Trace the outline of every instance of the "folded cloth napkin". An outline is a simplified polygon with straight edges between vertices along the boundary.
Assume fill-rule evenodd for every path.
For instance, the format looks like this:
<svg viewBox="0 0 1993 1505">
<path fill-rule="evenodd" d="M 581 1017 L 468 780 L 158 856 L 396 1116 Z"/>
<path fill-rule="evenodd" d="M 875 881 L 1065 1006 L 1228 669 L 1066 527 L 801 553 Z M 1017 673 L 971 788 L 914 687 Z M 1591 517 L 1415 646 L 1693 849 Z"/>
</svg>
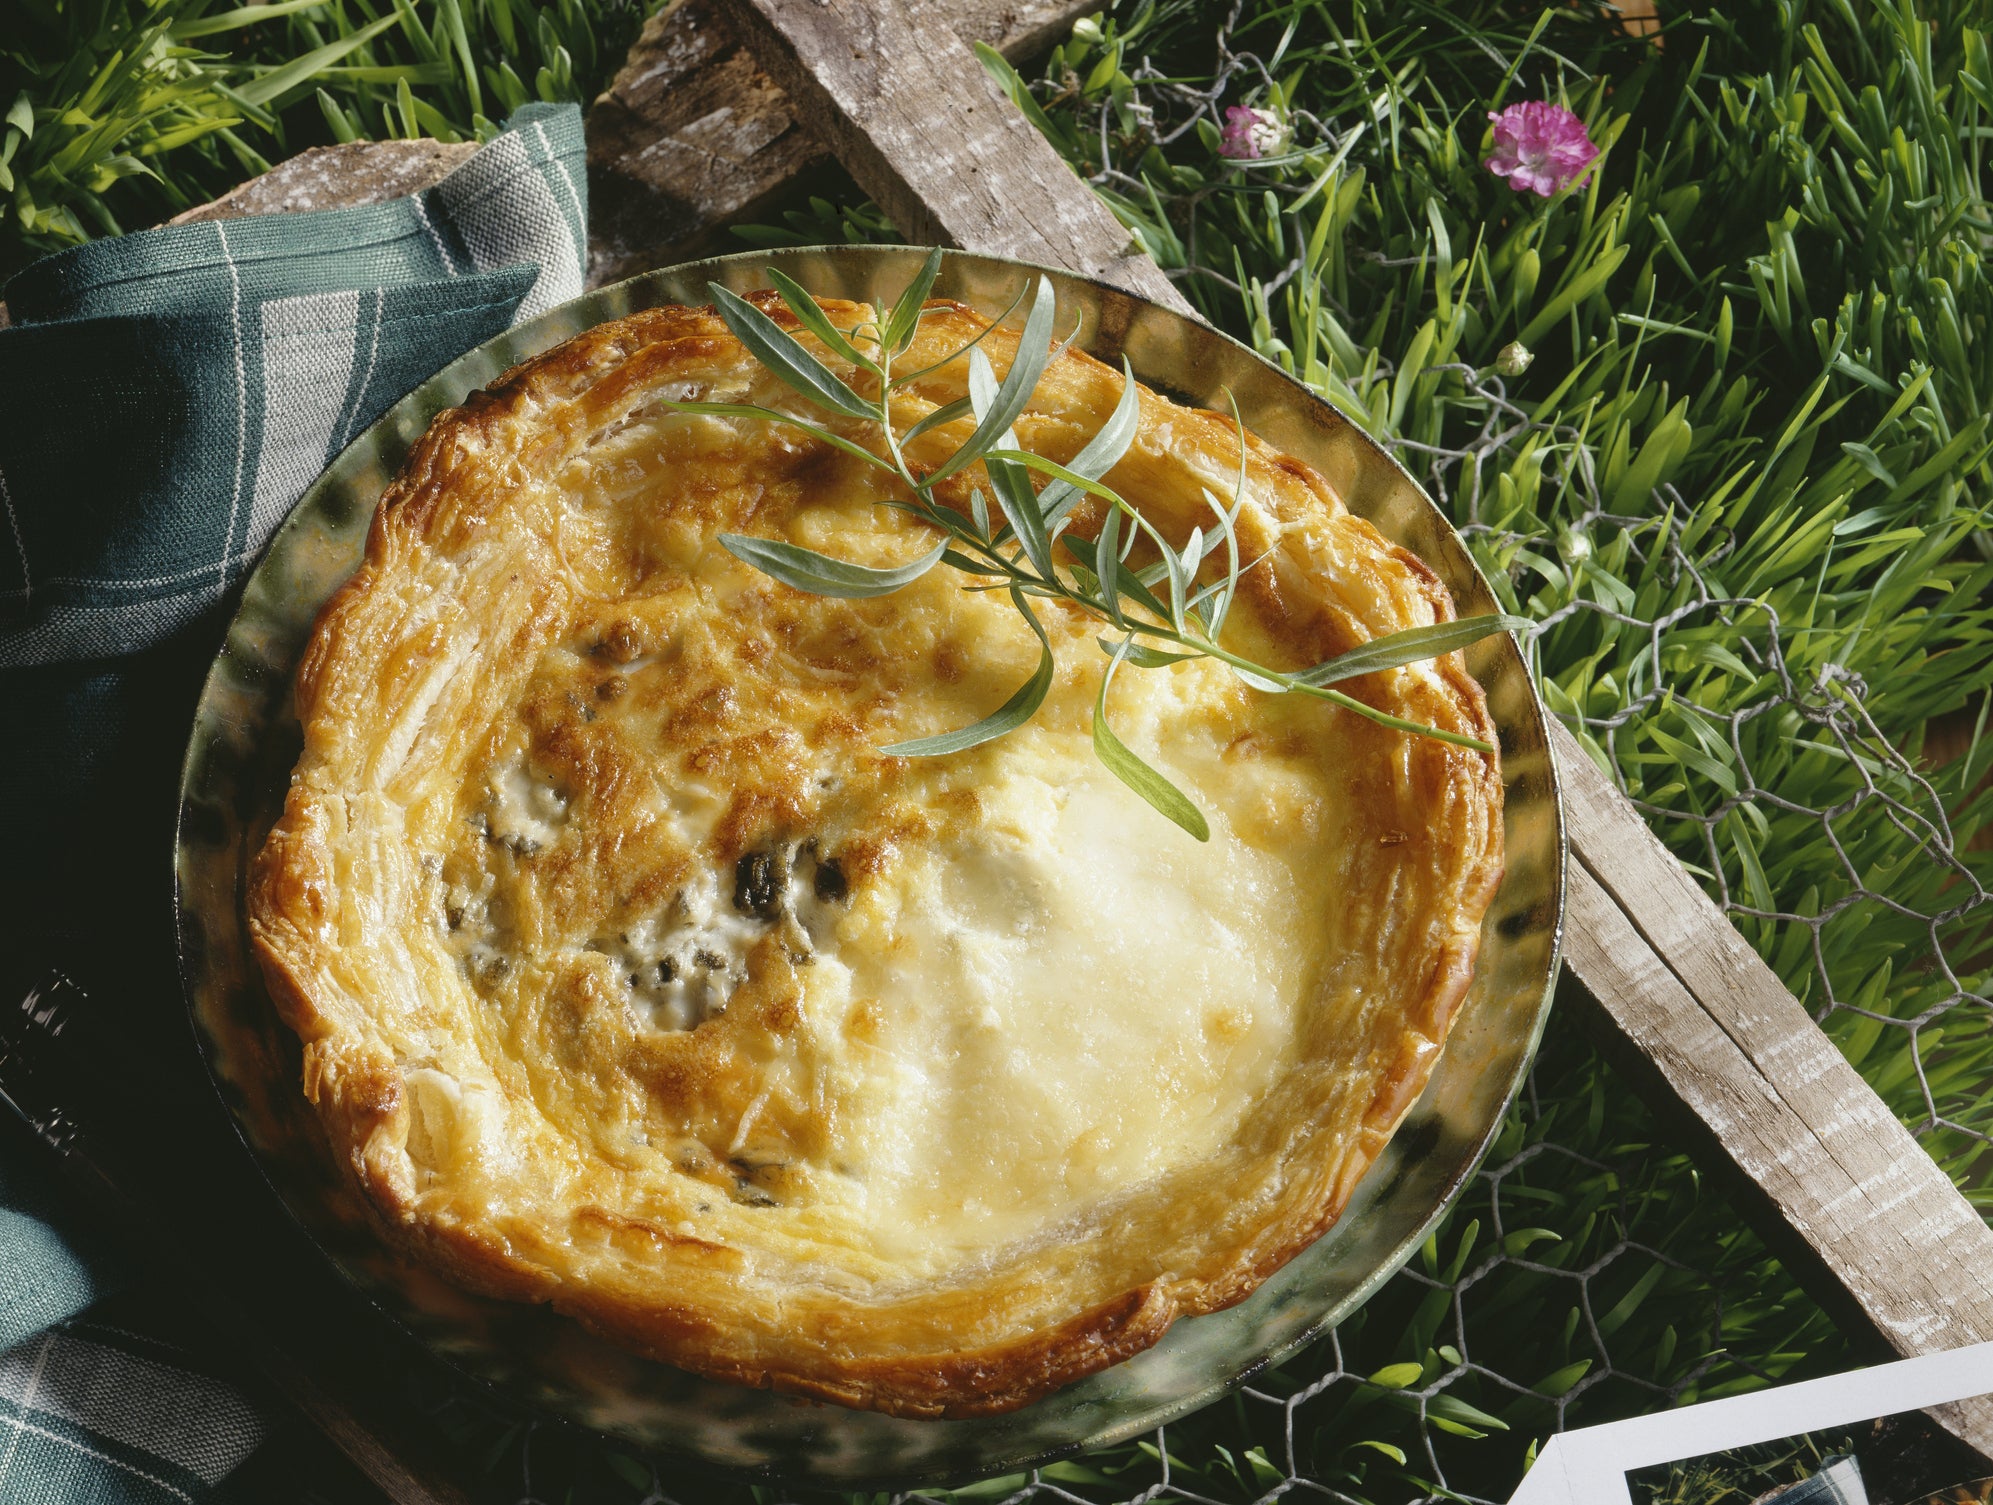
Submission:
<svg viewBox="0 0 1993 1505">
<path fill-rule="evenodd" d="M 267 1434 L 269 1418 L 227 1378 L 225 1356 L 199 1352 L 200 1335 L 177 1332 L 156 1293 L 135 1291 L 97 1303 L 83 1316 L 63 1323 L 0 1355 L 0 1498 L 14 1505 L 187 1505 L 208 1499 Z"/>
<path fill-rule="evenodd" d="M 438 185 L 414 196 L 363 208 L 184 224 L 93 243 L 34 262 L 4 289 L 11 327 L 0 329 L 0 696 L 6 707 L 0 769 L 0 988 L 58 965 L 119 1018 L 141 1048 L 184 1051 L 170 933 L 170 846 L 176 772 L 198 682 L 233 590 L 307 484 L 393 401 L 468 348 L 581 292 L 586 251 L 585 141 L 575 106 L 530 105 Z M 66 1322 L 119 1281 L 116 1269 L 76 1229 L 17 1136 L 0 1137 L 0 1350 L 0 1479 L 0 1501 L 197 1501 L 255 1443 L 255 1410 L 181 1364 Z"/>
<path fill-rule="evenodd" d="M 13 328 L 0 335 L 0 490 L 12 537 L 0 541 L 0 667 L 123 654 L 157 641 L 224 596 L 306 485 L 384 407 L 463 349 L 581 292 L 586 239 L 582 134 L 574 108 L 532 105 L 513 118 L 506 131 L 429 191 L 361 209 L 193 223 L 89 244 L 30 265 L 5 288 Z"/>
</svg>

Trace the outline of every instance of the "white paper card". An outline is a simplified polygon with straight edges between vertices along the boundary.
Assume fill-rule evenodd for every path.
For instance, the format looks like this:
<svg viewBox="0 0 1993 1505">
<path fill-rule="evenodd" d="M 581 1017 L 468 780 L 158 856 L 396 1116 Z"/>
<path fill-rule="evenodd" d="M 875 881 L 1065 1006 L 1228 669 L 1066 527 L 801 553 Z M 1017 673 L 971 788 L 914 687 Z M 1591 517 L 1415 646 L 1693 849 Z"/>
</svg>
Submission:
<svg viewBox="0 0 1993 1505">
<path fill-rule="evenodd" d="M 1550 1439 L 1509 1505 L 1632 1505 L 1627 1475 L 1639 1469 L 1993 1393 L 1993 1342 L 1962 1348 L 1564 1433 Z"/>
</svg>

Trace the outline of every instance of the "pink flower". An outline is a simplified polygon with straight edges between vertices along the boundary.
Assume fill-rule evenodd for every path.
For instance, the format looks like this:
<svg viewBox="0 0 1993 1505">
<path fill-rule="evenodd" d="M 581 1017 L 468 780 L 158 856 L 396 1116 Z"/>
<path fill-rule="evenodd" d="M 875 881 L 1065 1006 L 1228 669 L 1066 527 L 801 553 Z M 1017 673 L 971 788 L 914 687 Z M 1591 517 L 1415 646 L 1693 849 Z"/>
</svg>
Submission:
<svg viewBox="0 0 1993 1505">
<path fill-rule="evenodd" d="M 1222 156 L 1234 159 L 1256 159 L 1277 153 L 1285 144 L 1286 131 L 1280 116 L 1271 111 L 1235 104 L 1227 109 L 1219 150 Z"/>
<path fill-rule="evenodd" d="M 1560 105 L 1533 101 L 1514 105 L 1488 115 L 1493 124 L 1494 150 L 1484 162 L 1488 169 L 1518 191 L 1529 190 L 1546 198 L 1582 177 L 1599 155 L 1580 118 Z"/>
</svg>

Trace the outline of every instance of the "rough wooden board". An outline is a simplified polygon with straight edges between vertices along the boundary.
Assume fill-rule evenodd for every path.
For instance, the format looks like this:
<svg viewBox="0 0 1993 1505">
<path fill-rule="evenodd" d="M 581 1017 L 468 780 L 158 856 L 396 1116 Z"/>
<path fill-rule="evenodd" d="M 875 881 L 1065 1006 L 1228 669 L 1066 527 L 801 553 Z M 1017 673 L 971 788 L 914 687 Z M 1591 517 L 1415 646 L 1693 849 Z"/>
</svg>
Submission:
<svg viewBox="0 0 1993 1505">
<path fill-rule="evenodd" d="M 591 208 L 589 286 L 599 286 L 698 254 L 745 247 L 725 240 L 726 225 L 765 213 L 832 160 L 830 151 L 801 124 L 786 93 L 757 62 L 715 0 L 681 0 L 650 19 L 620 73 L 591 109 L 587 123 Z M 1077 17 L 1100 7 L 1095 0 L 931 0 L 919 10 L 925 24 L 966 41 L 985 41 L 1015 60 L 1050 46 Z"/>
<path fill-rule="evenodd" d="M 991 82 L 969 46 L 901 0 L 724 0 L 728 14 L 809 125 L 911 241 L 990 252 L 1071 268 L 1187 313 L 1190 307 L 1106 207 Z"/>
<path fill-rule="evenodd" d="M 1993 1232 L 1986 1224 L 1568 732 L 1554 727 L 1572 854 L 1565 923 L 1564 959 L 1598 1010 L 1598 1025 L 1620 1047 L 1611 1054 L 1651 1096 L 1657 1087 L 1705 1148 L 1717 1147 L 1771 1221 L 1772 1244 L 1837 1320 L 1858 1321 L 1895 1356 L 1914 1356 L 1993 1339 Z M 1993 1457 L 1993 1396 L 1948 1409 L 1937 1419 L 1962 1440 Z"/>
<path fill-rule="evenodd" d="M 590 286 L 599 286 L 714 248 L 729 220 L 753 215 L 809 170 L 827 163 L 829 154 L 795 120 L 786 97 L 739 42 L 713 0 L 682 0 L 651 18 L 611 86 L 592 106 L 587 122 L 590 217 Z"/>
<path fill-rule="evenodd" d="M 355 207 L 408 195 L 434 185 L 476 150 L 476 144 L 417 141 L 360 142 L 307 149 L 213 201 L 173 217 L 172 224 L 268 214 Z"/>
</svg>

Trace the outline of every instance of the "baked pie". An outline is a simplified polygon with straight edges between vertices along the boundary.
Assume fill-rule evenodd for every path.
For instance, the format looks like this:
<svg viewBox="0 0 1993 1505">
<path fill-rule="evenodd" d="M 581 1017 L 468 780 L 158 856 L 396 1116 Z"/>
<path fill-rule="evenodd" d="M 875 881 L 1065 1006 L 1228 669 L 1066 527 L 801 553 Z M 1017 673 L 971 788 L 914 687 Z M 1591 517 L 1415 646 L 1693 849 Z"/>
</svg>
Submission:
<svg viewBox="0 0 1993 1505">
<path fill-rule="evenodd" d="M 812 596 L 755 571 L 716 541 L 723 531 L 783 540 L 874 567 L 906 562 L 934 543 L 875 468 L 793 426 L 675 409 L 684 400 L 768 405 L 870 446 L 878 430 L 809 405 L 754 358 L 713 310 L 667 306 L 589 330 L 437 418 L 379 504 L 362 565 L 318 619 L 295 685 L 305 749 L 250 886 L 250 931 L 278 1009 L 303 1042 L 303 1085 L 331 1148 L 399 1248 L 480 1293 L 551 1305 L 614 1340 L 696 1373 L 910 1417 L 959 1417 L 1007 1411 L 1153 1345 L 1173 1321 L 1236 1303 L 1328 1228 L 1423 1087 L 1470 981 L 1482 919 L 1502 871 L 1502 788 L 1496 756 L 1392 729 L 1320 699 L 1263 693 L 1211 658 L 1118 673 L 1109 694 L 1119 734 L 1207 813 L 1208 844 L 1161 820 L 1096 759 L 1090 724 L 1104 668 L 1095 619 L 1042 602 L 1060 673 L 1037 715 L 1013 734 L 946 757 L 888 757 L 880 748 L 975 722 L 1032 673 L 1040 646 L 1007 597 L 946 566 L 871 600 Z M 1435 573 L 1352 514 L 1308 466 L 1248 440 L 1236 534 L 1245 564 L 1226 637 L 1259 664 L 1307 666 L 1388 633 L 1452 617 Z M 1106 480 L 1170 537 L 1183 538 L 1240 482 L 1234 421 L 1141 391 L 1137 434 Z M 1068 461 L 1116 409 L 1124 375 L 1072 348 L 1055 351 L 1015 429 L 1024 449 Z M 900 428 L 964 396 L 970 340 L 1006 371 L 1018 339 L 960 304 L 930 302 L 902 368 L 938 365 L 895 399 Z M 1378 710 L 1493 743 L 1485 700 L 1456 653 L 1355 679 L 1342 687 Z M 966 416 L 914 439 L 908 461 L 937 467 L 975 426 Z M 948 478 L 937 495 L 966 508 L 980 466 Z M 1092 500 L 1072 514 L 1076 536 L 1101 526 Z M 823 305 L 848 330 L 865 310 Z"/>
</svg>

